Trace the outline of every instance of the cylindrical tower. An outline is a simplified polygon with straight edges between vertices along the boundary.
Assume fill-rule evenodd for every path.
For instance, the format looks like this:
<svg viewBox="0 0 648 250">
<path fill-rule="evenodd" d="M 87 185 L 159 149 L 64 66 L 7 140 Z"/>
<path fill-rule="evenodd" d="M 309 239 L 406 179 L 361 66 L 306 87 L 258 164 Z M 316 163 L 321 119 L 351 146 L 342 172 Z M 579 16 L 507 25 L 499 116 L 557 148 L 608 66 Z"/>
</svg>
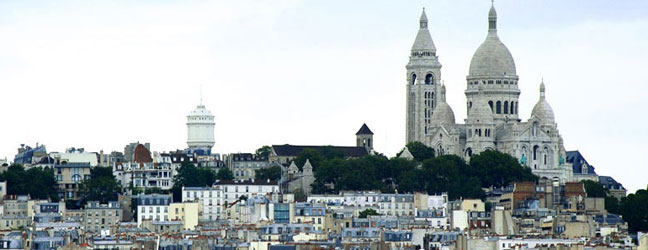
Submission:
<svg viewBox="0 0 648 250">
<path fill-rule="evenodd" d="M 215 127 L 214 117 L 210 111 L 206 109 L 202 103 L 187 115 L 187 129 L 188 133 L 187 142 L 189 148 L 198 151 L 202 151 L 207 154 L 211 154 L 211 150 L 215 143 L 214 134 L 214 125 Z"/>
</svg>

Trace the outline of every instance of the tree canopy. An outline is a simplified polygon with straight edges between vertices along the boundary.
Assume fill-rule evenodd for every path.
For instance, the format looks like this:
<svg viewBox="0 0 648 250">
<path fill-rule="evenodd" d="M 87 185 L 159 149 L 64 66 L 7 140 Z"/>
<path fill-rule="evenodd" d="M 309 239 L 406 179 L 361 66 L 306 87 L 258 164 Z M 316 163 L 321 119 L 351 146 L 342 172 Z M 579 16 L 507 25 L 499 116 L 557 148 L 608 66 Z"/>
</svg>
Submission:
<svg viewBox="0 0 648 250">
<path fill-rule="evenodd" d="M 178 202 L 181 201 L 181 192 L 183 186 L 188 187 L 199 187 L 210 186 L 214 183 L 216 179 L 216 175 L 212 169 L 204 167 L 197 167 L 191 162 L 186 161 L 182 163 L 180 168 L 178 168 L 177 173 L 173 178 L 174 183 L 171 190 L 173 194 L 174 201 Z"/>
<path fill-rule="evenodd" d="M 272 151 L 272 149 L 270 146 L 266 145 L 263 146 L 259 148 L 255 151 L 255 155 L 261 157 L 266 160 L 268 159 Z"/>
<path fill-rule="evenodd" d="M 282 170 L 280 166 L 276 165 L 268 168 L 260 168 L 262 169 L 255 170 L 255 178 L 259 179 L 263 179 L 278 180 L 281 178 L 281 172 Z"/>
<path fill-rule="evenodd" d="M 233 172 L 228 168 L 226 167 L 224 167 L 220 169 L 216 175 L 215 178 L 219 180 L 233 180 L 234 178 Z"/>
<path fill-rule="evenodd" d="M 635 192 L 634 194 L 630 194 L 621 201 L 620 209 L 620 213 L 625 221 L 628 222 L 628 228 L 630 232 L 634 233 L 638 231 L 648 231 L 648 188 L 646 189 L 641 189 Z"/>
<path fill-rule="evenodd" d="M 13 164 L 8 167 L 8 170 L 0 174 L 0 181 L 7 181 L 7 194 L 24 195 L 28 194 L 35 199 L 50 199 L 53 201 L 58 201 L 59 199 L 57 192 L 58 188 L 56 180 L 54 176 L 54 170 L 49 168 L 40 168 L 36 167 L 25 170 L 23 166 L 19 164 Z"/>
<path fill-rule="evenodd" d="M 115 178 L 110 167 L 95 167 L 91 169 L 91 178 L 82 181 L 79 186 L 79 193 L 82 203 L 89 201 L 100 201 L 101 203 L 105 203 L 109 201 L 118 201 L 118 196 L 121 190 L 121 186 Z"/>
<path fill-rule="evenodd" d="M 467 198 L 480 198 L 484 195 L 482 187 L 504 186 L 516 181 L 534 181 L 538 178 L 527 168 L 520 165 L 514 157 L 495 151 L 488 151 L 473 156 L 469 165 L 460 157 L 453 155 L 446 155 L 435 157 L 432 149 L 420 143 L 410 143 L 407 148 L 419 157 L 412 161 L 400 158 L 389 159 L 381 155 L 369 155 L 364 157 L 347 159 L 333 155 L 326 156 L 314 151 L 309 152 L 304 150 L 303 154 L 298 157 L 312 159 L 316 180 L 313 186 L 313 193 L 334 193 L 344 190 L 379 190 L 383 192 L 418 192 L 437 193 L 448 192 L 450 199 L 462 197 Z"/>
<path fill-rule="evenodd" d="M 367 218 L 369 216 L 376 215 L 380 215 L 376 210 L 369 208 L 364 210 L 359 213 L 359 218 Z"/>
</svg>

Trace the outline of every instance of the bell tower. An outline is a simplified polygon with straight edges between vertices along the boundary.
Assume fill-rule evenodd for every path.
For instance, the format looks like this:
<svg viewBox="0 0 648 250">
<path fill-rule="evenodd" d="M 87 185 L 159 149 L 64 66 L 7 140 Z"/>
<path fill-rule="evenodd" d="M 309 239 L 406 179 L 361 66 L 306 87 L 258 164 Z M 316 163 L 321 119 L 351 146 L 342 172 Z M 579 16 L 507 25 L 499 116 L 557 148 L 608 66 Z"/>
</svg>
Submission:
<svg viewBox="0 0 648 250">
<path fill-rule="evenodd" d="M 441 74 L 440 70 L 442 66 L 439 62 L 436 53 L 436 49 L 428 29 L 428 21 L 424 8 L 419 23 L 420 27 L 411 50 L 409 62 L 406 66 L 407 73 L 406 78 L 406 142 L 419 141 L 423 142 L 425 137 L 430 132 L 432 114 L 440 97 L 440 84 Z"/>
</svg>

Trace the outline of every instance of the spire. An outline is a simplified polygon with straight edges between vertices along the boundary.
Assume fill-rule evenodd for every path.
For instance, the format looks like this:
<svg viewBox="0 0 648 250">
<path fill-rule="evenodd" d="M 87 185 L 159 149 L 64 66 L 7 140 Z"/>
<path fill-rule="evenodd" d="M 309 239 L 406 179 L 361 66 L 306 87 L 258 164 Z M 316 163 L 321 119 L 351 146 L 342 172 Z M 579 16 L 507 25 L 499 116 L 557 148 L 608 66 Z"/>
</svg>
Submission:
<svg viewBox="0 0 648 250">
<path fill-rule="evenodd" d="M 424 6 L 423 9 L 420 19 L 420 28 L 423 29 L 427 29 L 428 21 L 425 11 L 425 10 Z"/>
<path fill-rule="evenodd" d="M 541 100 L 545 99 L 545 85 L 543 79 L 543 77 L 540 85 L 540 98 Z"/>
<path fill-rule="evenodd" d="M 441 101 L 446 102 L 446 88 L 444 82 L 441 87 Z"/>
<path fill-rule="evenodd" d="M 489 13 L 488 17 L 489 29 L 489 33 L 492 32 L 496 33 L 497 30 L 496 25 L 497 19 L 497 15 L 496 11 L 494 7 L 494 3 L 492 0 L 492 4 Z"/>
<path fill-rule="evenodd" d="M 420 27 L 414 43 L 411 50 L 413 56 L 426 55 L 430 54 L 435 55 L 436 49 L 430 34 L 428 30 L 428 20 L 424 9 L 423 9 L 420 20 Z"/>
<path fill-rule="evenodd" d="M 200 86 L 200 106 L 203 106 L 203 98 L 202 83 Z"/>
</svg>

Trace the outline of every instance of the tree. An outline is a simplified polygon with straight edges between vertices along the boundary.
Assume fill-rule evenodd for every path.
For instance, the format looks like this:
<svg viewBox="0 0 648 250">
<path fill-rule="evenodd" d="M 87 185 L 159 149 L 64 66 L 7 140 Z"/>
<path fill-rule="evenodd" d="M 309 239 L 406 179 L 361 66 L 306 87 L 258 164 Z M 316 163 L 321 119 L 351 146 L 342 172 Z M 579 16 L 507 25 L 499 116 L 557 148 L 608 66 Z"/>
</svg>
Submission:
<svg viewBox="0 0 648 250">
<path fill-rule="evenodd" d="M 622 200 L 620 209 L 620 213 L 625 221 L 628 222 L 628 228 L 630 232 L 635 233 L 638 231 L 648 231 L 648 190 L 644 189 L 640 189 L 633 194 L 630 194 Z"/>
<path fill-rule="evenodd" d="M 407 144 L 406 146 L 416 161 L 421 162 L 428 159 L 434 158 L 435 154 L 434 149 L 431 148 L 418 141 L 414 141 Z"/>
<path fill-rule="evenodd" d="M 610 192 L 600 183 L 595 181 L 589 180 L 584 180 L 582 181 L 581 181 L 584 185 L 587 196 L 588 197 L 598 197 L 603 198 L 608 196 L 608 192 Z"/>
<path fill-rule="evenodd" d="M 233 180 L 234 178 L 234 176 L 232 172 L 229 168 L 225 167 L 222 167 L 218 172 L 216 176 L 216 179 L 221 180 Z"/>
<path fill-rule="evenodd" d="M 367 218 L 368 216 L 379 215 L 380 215 L 376 210 L 369 208 L 364 210 L 359 213 L 359 218 Z"/>
<path fill-rule="evenodd" d="M 200 187 L 211 186 L 215 182 L 216 178 L 214 171 L 209 168 L 205 167 L 196 167 L 192 162 L 186 161 L 181 163 L 181 167 L 176 171 L 178 172 L 173 178 L 174 184 L 170 191 L 173 193 L 173 199 L 177 202 L 181 202 L 181 195 L 182 187 Z"/>
<path fill-rule="evenodd" d="M 53 201 L 58 201 L 59 199 L 57 191 L 58 186 L 52 169 L 48 168 L 30 168 L 29 170 L 25 170 L 23 166 L 19 164 L 11 164 L 6 171 L 0 174 L 0 181 L 7 181 L 7 194 L 24 195 L 30 195 L 31 198 L 38 199 L 50 199 Z"/>
<path fill-rule="evenodd" d="M 260 157 L 261 157 L 265 160 L 269 160 L 268 159 L 272 151 L 272 148 L 269 146 L 267 145 L 265 145 L 255 151 L 255 154 Z"/>
<path fill-rule="evenodd" d="M 295 201 L 301 202 L 305 202 L 307 200 L 307 196 L 304 191 L 300 188 L 298 188 L 293 192 Z"/>
<path fill-rule="evenodd" d="M 533 174 L 530 169 L 519 164 L 518 160 L 511 155 L 494 150 L 488 150 L 472 156 L 469 163 L 474 171 L 472 175 L 481 179 L 481 187 L 501 187 L 506 186 L 514 182 L 525 181 L 537 181 L 538 177 Z"/>
<path fill-rule="evenodd" d="M 263 179 L 278 180 L 281 178 L 281 172 L 282 170 L 280 166 L 276 165 L 269 168 L 264 168 L 256 170 L 255 171 L 255 178 L 259 179 Z"/>
<path fill-rule="evenodd" d="M 106 203 L 109 201 L 116 201 L 121 190 L 121 186 L 112 174 L 112 168 L 108 167 L 96 167 L 91 169 L 91 178 L 83 180 L 79 186 L 79 194 L 82 204 L 88 201 L 99 201 L 102 203 Z"/>
</svg>

